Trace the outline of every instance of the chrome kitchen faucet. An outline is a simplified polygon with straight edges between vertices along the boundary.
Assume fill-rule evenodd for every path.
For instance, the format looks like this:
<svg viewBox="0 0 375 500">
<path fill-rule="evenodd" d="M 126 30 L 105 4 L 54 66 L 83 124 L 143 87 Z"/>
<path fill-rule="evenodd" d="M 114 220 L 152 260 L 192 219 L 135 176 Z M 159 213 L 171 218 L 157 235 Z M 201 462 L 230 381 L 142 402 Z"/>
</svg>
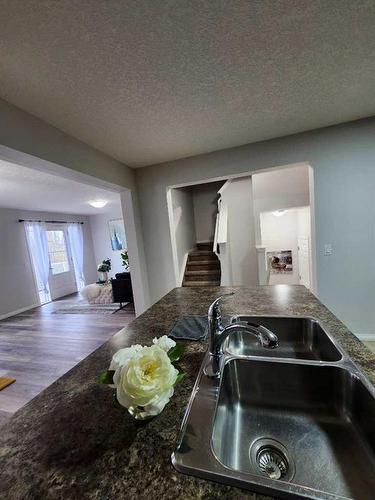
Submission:
<svg viewBox="0 0 375 500">
<path fill-rule="evenodd" d="M 218 298 L 211 304 L 208 310 L 208 325 L 209 347 L 210 364 L 206 374 L 213 377 L 219 376 L 220 370 L 220 362 L 223 352 L 223 344 L 230 334 L 237 331 L 250 334 L 256 337 L 260 342 L 263 347 L 272 349 L 278 347 L 278 338 L 276 334 L 261 325 L 251 324 L 234 323 L 224 327 L 222 323 L 222 319 L 220 305 L 222 299 L 234 293 L 229 293 Z"/>
</svg>

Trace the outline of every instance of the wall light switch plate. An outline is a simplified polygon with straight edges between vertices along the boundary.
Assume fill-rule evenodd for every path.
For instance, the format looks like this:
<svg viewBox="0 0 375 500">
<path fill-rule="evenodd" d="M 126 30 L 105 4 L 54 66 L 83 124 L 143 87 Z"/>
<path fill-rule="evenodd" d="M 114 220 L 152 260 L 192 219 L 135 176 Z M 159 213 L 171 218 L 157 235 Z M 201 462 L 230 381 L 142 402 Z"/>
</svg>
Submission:
<svg viewBox="0 0 375 500">
<path fill-rule="evenodd" d="M 327 256 L 331 256 L 333 253 L 332 244 L 325 244 L 324 247 L 324 255 Z"/>
</svg>

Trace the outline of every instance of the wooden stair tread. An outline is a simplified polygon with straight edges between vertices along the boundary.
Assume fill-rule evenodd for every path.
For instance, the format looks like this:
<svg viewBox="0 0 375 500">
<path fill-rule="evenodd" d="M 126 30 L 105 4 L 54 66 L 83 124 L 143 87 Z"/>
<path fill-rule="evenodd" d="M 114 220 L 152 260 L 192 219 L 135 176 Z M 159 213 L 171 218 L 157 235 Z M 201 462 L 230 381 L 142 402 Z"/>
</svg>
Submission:
<svg viewBox="0 0 375 500">
<path fill-rule="evenodd" d="M 183 286 L 188 287 L 205 287 L 216 286 L 220 286 L 220 281 L 185 281 L 184 279 Z"/>
<path fill-rule="evenodd" d="M 217 255 L 211 250 L 194 250 L 188 254 L 191 256 L 200 255 Z"/>
<path fill-rule="evenodd" d="M 197 260 L 188 260 L 187 264 L 190 265 L 194 266 L 205 265 L 205 264 L 210 265 L 215 265 L 219 266 L 219 260 L 217 259 L 211 259 L 205 260 L 201 259 Z"/>
<path fill-rule="evenodd" d="M 205 265 L 201 266 L 188 266 L 186 267 L 186 271 L 197 272 L 202 271 L 206 271 L 210 270 L 211 271 L 215 271 L 220 273 L 220 267 L 218 266 L 214 266 Z"/>
<path fill-rule="evenodd" d="M 220 274 L 220 269 L 214 269 L 212 270 L 187 270 L 185 273 L 185 275 L 189 276 L 204 275 L 215 275 Z"/>
<path fill-rule="evenodd" d="M 188 260 L 188 262 L 195 262 L 208 261 L 215 262 L 219 260 L 215 254 L 205 255 L 191 255 L 190 253 Z"/>
<path fill-rule="evenodd" d="M 197 243 L 197 249 L 200 250 L 208 250 L 212 251 L 213 247 L 213 242 L 207 242 L 203 243 Z"/>
<path fill-rule="evenodd" d="M 198 281 L 220 281 L 220 275 L 211 276 L 207 275 L 203 275 L 205 276 L 186 276 L 184 279 L 185 282 Z"/>
</svg>

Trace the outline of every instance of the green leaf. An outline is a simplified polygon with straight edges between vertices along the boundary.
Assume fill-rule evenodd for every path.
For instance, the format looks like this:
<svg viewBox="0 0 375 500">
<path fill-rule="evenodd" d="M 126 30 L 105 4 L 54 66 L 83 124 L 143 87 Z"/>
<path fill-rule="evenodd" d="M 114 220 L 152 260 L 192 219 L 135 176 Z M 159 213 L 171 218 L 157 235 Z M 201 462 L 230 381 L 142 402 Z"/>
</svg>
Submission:
<svg viewBox="0 0 375 500">
<path fill-rule="evenodd" d="M 101 384 L 113 384 L 113 378 L 115 371 L 113 370 L 105 370 L 107 371 L 103 371 L 99 376 L 97 381 Z"/>
<path fill-rule="evenodd" d="M 179 372 L 179 374 L 178 374 L 175 382 L 174 385 L 176 385 L 184 379 L 186 375 L 187 374 L 183 372 Z"/>
<path fill-rule="evenodd" d="M 181 357 L 185 349 L 185 346 L 181 344 L 176 344 L 176 346 L 175 346 L 169 350 L 167 354 L 169 358 L 172 363 L 179 360 Z"/>
</svg>

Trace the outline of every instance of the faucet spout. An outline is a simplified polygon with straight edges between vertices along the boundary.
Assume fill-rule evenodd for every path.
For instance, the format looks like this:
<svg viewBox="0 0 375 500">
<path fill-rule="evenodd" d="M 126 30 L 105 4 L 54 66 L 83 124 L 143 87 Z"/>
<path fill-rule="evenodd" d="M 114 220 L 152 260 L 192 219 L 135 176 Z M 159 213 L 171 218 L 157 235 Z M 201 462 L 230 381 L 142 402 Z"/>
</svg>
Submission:
<svg viewBox="0 0 375 500">
<path fill-rule="evenodd" d="M 226 339 L 234 332 L 241 331 L 244 333 L 252 335 L 258 339 L 263 347 L 272 349 L 278 347 L 278 337 L 272 332 L 266 328 L 260 325 L 253 325 L 247 324 L 235 323 L 230 325 L 223 329 L 221 333 L 217 339 L 214 351 L 210 353 L 214 355 L 222 355 L 222 347 Z"/>
<path fill-rule="evenodd" d="M 246 326 L 258 336 L 263 347 L 269 348 L 273 349 L 278 347 L 279 344 L 277 335 L 262 325 L 248 323 Z"/>
</svg>

